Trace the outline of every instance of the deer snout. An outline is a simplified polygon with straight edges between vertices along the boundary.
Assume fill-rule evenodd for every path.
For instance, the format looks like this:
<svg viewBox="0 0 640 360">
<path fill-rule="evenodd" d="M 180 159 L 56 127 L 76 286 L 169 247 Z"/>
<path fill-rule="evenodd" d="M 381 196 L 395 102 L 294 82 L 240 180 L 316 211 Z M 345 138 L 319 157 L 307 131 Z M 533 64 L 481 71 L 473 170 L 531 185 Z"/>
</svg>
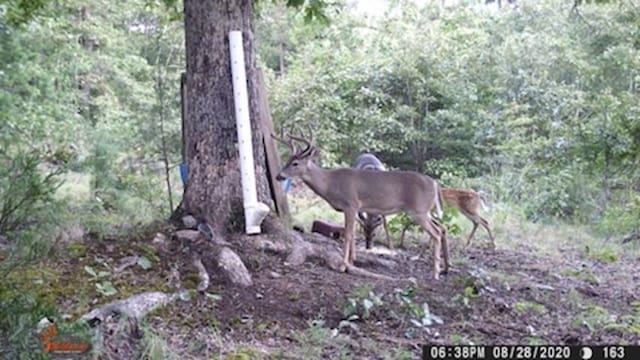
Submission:
<svg viewBox="0 0 640 360">
<path fill-rule="evenodd" d="M 287 179 L 287 177 L 285 177 L 280 173 L 278 173 L 276 177 L 276 180 L 279 181 L 283 181 Z"/>
</svg>

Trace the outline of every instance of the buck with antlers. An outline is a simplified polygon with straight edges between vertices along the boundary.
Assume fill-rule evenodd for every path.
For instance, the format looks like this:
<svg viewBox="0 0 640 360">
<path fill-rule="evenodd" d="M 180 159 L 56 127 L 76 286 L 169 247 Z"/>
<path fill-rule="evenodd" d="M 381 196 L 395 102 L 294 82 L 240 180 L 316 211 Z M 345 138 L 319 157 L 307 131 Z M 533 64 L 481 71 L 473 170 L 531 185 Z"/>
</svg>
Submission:
<svg viewBox="0 0 640 360">
<path fill-rule="evenodd" d="M 447 272 L 449 267 L 446 228 L 431 216 L 431 211 L 435 206 L 441 215 L 441 203 L 439 187 L 435 180 L 420 173 L 407 171 L 391 171 L 359 170 L 350 168 L 325 169 L 313 163 L 319 157 L 319 150 L 313 145 L 312 132 L 308 139 L 287 134 L 288 140 L 271 134 L 273 138 L 289 146 L 291 153 L 290 158 L 275 179 L 281 181 L 287 178 L 298 177 L 318 195 L 326 201 L 336 210 L 345 214 L 344 254 L 343 260 L 345 264 L 352 264 L 356 258 L 356 252 L 354 239 L 356 218 L 359 211 L 383 215 L 388 215 L 400 212 L 407 212 L 434 240 L 434 278 L 438 280 L 441 270 L 441 253 L 444 258 L 444 272 Z M 306 146 L 300 150 L 293 145 L 294 140 L 301 142 Z"/>
<path fill-rule="evenodd" d="M 387 245 L 389 249 L 393 248 L 391 237 L 390 237 L 385 216 L 377 214 L 371 214 L 364 212 L 358 212 L 358 221 L 360 222 L 365 240 L 366 248 L 370 250 L 375 229 L 382 224 L 386 235 Z M 374 155 L 369 153 L 362 153 L 356 160 L 354 167 L 355 169 L 366 170 L 374 170 L 385 171 L 385 168 L 381 161 Z"/>
<path fill-rule="evenodd" d="M 488 221 L 479 215 L 480 207 L 487 209 L 482 194 L 473 190 L 449 188 L 442 188 L 442 197 L 446 205 L 456 208 L 473 223 L 473 228 L 467 240 L 466 246 L 470 246 L 473 237 L 479 225 L 481 225 L 487 230 L 491 242 L 491 246 L 495 249 L 496 245 Z"/>
</svg>

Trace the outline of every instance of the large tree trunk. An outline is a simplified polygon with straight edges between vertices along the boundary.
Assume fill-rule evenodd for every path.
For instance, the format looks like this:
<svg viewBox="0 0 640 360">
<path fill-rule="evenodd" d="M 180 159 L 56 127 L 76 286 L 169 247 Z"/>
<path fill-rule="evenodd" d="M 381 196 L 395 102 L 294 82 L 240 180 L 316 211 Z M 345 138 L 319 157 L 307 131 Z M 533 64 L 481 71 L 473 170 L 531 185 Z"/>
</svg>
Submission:
<svg viewBox="0 0 640 360">
<path fill-rule="evenodd" d="M 244 220 L 239 162 L 230 59 L 228 33 L 234 30 L 241 30 L 243 34 L 249 102 L 258 195 L 259 201 L 272 206 L 265 166 L 265 157 L 258 117 L 257 75 L 253 28 L 253 0 L 184 0 L 186 46 L 187 88 L 186 117 L 184 127 L 186 145 L 185 153 L 189 174 L 181 210 L 209 223 L 218 235 L 243 230 Z"/>
</svg>

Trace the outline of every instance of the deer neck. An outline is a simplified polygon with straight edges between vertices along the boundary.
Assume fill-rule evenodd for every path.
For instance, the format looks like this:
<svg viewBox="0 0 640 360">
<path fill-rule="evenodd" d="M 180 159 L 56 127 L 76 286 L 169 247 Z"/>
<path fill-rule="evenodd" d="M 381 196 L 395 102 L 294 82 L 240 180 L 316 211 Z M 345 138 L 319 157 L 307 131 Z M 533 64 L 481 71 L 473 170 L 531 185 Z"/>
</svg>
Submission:
<svg viewBox="0 0 640 360">
<path fill-rule="evenodd" d="M 328 179 L 329 175 L 328 171 L 324 169 L 312 162 L 309 162 L 309 171 L 300 177 L 306 185 L 310 187 L 312 191 L 321 196 L 323 196 L 328 193 L 329 187 L 329 183 Z"/>
</svg>

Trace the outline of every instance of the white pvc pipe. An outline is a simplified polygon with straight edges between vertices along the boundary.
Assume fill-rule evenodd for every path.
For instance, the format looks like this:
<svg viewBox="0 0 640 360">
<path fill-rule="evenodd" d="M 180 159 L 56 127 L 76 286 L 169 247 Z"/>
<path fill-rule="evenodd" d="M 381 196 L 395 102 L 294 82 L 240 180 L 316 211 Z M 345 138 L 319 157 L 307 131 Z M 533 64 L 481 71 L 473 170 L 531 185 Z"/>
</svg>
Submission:
<svg viewBox="0 0 640 360">
<path fill-rule="evenodd" d="M 242 31 L 231 31 L 229 34 L 231 66 L 233 83 L 238 142 L 241 177 L 245 218 L 245 228 L 247 234 L 256 234 L 261 232 L 260 225 L 269 211 L 269 207 L 262 203 L 258 202 L 257 197 L 254 162 L 251 131 L 251 127 L 249 115 L 249 103 L 248 99 L 242 36 Z"/>
</svg>

